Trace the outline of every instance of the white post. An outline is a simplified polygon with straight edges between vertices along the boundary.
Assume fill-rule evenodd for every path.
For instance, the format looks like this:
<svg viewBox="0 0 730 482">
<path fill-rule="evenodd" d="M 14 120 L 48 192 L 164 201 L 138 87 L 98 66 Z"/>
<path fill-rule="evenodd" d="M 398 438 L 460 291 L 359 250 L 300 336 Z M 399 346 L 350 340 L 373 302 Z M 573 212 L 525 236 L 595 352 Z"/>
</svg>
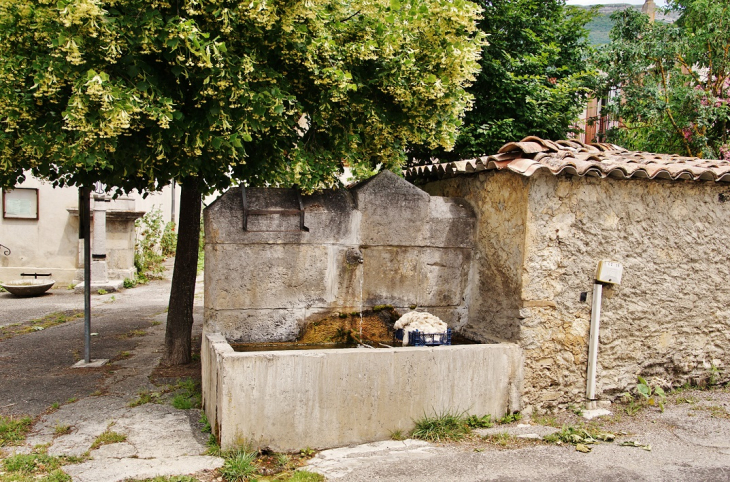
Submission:
<svg viewBox="0 0 730 482">
<path fill-rule="evenodd" d="M 602 297 L 602 284 L 595 282 L 593 292 L 591 318 L 587 376 L 587 388 L 586 392 L 588 401 L 594 401 L 596 388 L 596 370 L 598 346 L 599 338 L 600 320 Z"/>
<path fill-rule="evenodd" d="M 97 283 L 103 283 L 108 281 L 107 263 L 106 256 L 106 221 L 107 203 L 104 195 L 94 195 L 93 237 L 92 254 L 92 279 Z"/>
</svg>

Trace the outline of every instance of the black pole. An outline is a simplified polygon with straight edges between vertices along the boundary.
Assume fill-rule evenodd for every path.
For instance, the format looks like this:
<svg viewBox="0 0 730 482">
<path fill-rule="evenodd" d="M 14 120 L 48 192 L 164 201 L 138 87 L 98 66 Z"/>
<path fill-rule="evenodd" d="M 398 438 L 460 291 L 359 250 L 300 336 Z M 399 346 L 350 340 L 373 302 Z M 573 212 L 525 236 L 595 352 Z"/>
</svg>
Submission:
<svg viewBox="0 0 730 482">
<path fill-rule="evenodd" d="M 91 293 L 91 253 L 90 224 L 91 220 L 90 211 L 90 188 L 80 188 L 79 196 L 80 230 L 80 235 L 84 240 L 84 305 L 85 309 L 84 313 L 85 327 L 85 346 L 84 357 L 86 365 L 91 362 L 90 353 L 91 315 L 91 303 L 90 299 Z"/>
</svg>

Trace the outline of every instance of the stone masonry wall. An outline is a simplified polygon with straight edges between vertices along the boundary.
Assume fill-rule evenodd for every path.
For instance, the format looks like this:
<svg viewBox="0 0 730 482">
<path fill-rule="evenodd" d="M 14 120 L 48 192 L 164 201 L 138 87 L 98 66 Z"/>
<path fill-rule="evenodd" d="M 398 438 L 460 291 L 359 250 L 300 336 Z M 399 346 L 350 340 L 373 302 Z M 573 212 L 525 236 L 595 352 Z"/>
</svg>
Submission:
<svg viewBox="0 0 730 482">
<path fill-rule="evenodd" d="M 730 235 L 728 186 L 708 182 L 580 178 L 538 173 L 528 179 L 512 173 L 485 173 L 436 183 L 426 188 L 431 193 L 463 196 L 475 206 L 478 218 L 476 257 L 480 277 L 479 293 L 474 293 L 472 304 L 481 308 L 472 312 L 466 330 L 516 341 L 523 347 L 525 356 L 524 410 L 541 410 L 585 401 L 587 349 L 593 281 L 598 260 L 620 261 L 624 267 L 623 282 L 618 286 L 604 288 L 597 372 L 597 389 L 599 398 L 612 398 L 632 387 L 640 374 L 666 386 L 708 377 L 712 366 L 724 369 L 730 364 Z M 505 252 L 521 249 L 522 265 L 515 266 L 520 254 L 505 256 Z M 580 302 L 580 292 L 587 292 L 587 302 Z M 485 300 L 481 298 L 501 298 L 508 301 Z M 489 280 L 489 273 L 503 274 Z M 516 228 L 523 222 L 523 234 Z"/>
<path fill-rule="evenodd" d="M 294 341 L 303 326 L 336 312 L 346 313 L 388 304 L 405 313 L 415 306 L 439 316 L 452 327 L 457 329 L 466 322 L 468 305 L 466 293 L 470 274 L 475 217 L 469 205 L 463 200 L 432 197 L 391 172 L 384 172 L 350 190 L 329 191 L 316 195 L 302 197 L 307 231 L 299 231 L 299 215 L 283 214 L 250 215 L 248 219 L 248 231 L 243 230 L 243 207 L 240 189 L 232 189 L 205 210 L 206 247 L 205 294 L 205 320 L 207 332 L 219 332 L 234 342 Z M 249 209 L 290 209 L 298 207 L 295 191 L 276 189 L 247 189 Z"/>
</svg>

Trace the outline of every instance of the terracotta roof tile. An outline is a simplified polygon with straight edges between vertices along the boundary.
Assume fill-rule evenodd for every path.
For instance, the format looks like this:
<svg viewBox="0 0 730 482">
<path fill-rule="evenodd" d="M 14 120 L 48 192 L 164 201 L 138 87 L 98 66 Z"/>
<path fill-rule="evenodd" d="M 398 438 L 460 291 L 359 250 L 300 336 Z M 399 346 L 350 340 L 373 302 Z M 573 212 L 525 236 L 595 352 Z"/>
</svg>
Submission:
<svg viewBox="0 0 730 482">
<path fill-rule="evenodd" d="M 730 182 L 730 161 L 722 160 L 710 160 L 684 156 L 631 151 L 610 143 L 585 144 L 576 140 L 562 140 L 554 142 L 531 136 L 516 142 L 507 143 L 494 155 L 448 163 L 438 163 L 410 168 L 405 173 L 407 178 L 432 180 L 489 170 L 508 170 L 528 177 L 540 170 L 546 170 L 556 175 L 563 174 L 599 177 L 612 177 L 621 179 L 638 178 Z"/>
</svg>

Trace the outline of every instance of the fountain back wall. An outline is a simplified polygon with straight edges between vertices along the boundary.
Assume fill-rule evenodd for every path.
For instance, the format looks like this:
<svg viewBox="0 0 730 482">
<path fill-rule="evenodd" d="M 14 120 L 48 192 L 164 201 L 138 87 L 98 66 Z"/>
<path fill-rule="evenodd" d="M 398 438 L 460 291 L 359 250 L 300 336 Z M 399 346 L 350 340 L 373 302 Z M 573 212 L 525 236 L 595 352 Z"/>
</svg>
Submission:
<svg viewBox="0 0 730 482">
<path fill-rule="evenodd" d="M 438 316 L 457 332 L 467 321 L 470 297 L 476 286 L 470 289 L 475 223 L 475 215 L 469 204 L 461 198 L 433 197 L 390 172 L 384 172 L 350 189 L 300 197 L 294 189 L 231 189 L 205 210 L 205 320 L 202 352 L 204 409 L 223 447 L 230 448 L 241 438 L 258 446 L 290 451 L 309 446 L 318 448 L 387 438 L 391 430 L 409 430 L 414 420 L 429 412 L 454 410 L 499 416 L 518 409 L 521 384 L 521 351 L 515 345 L 477 345 L 446 347 L 234 353 L 229 342 L 292 342 L 306 325 L 336 313 L 351 313 L 387 304 L 404 313 L 415 307 Z"/>
<path fill-rule="evenodd" d="M 322 194 L 302 197 L 303 223 L 308 231 L 300 230 L 302 217 L 298 212 L 299 203 L 295 191 L 286 189 L 246 189 L 247 230 L 243 231 L 244 209 L 240 188 L 232 189 L 205 210 L 205 320 L 207 332 L 219 332 L 231 341 L 246 342 L 293 341 L 304 325 L 334 312 L 349 313 L 379 305 L 391 305 L 403 313 L 415 306 L 434 314 L 456 329 L 467 321 L 468 295 L 467 288 L 471 265 L 475 218 L 469 203 L 457 198 L 433 197 L 390 172 L 385 172 L 349 190 L 327 191 Z"/>
</svg>

